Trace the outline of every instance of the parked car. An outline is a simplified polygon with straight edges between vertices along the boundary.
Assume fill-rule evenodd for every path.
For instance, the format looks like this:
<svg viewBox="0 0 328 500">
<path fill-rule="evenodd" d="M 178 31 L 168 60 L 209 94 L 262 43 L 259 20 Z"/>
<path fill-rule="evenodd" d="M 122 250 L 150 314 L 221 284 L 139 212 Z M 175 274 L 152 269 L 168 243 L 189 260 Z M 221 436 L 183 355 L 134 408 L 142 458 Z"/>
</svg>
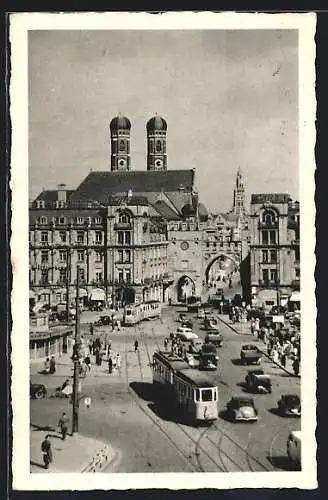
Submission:
<svg viewBox="0 0 328 500">
<path fill-rule="evenodd" d="M 177 321 L 180 322 L 185 322 L 187 318 L 186 314 L 184 313 L 180 313 Z"/>
<path fill-rule="evenodd" d="M 192 332 L 192 328 L 183 324 L 181 325 L 177 328 L 177 333 L 179 333 Z"/>
<path fill-rule="evenodd" d="M 205 343 L 202 347 L 199 354 L 199 369 L 215 370 L 217 367 L 219 358 L 217 355 L 216 347 L 215 345 L 210 343 Z"/>
<path fill-rule="evenodd" d="M 185 321 L 181 323 L 182 328 L 183 327 L 186 327 L 192 329 L 193 327 L 193 322 L 190 320 L 185 320 Z"/>
<path fill-rule="evenodd" d="M 208 332 L 205 337 L 205 343 L 211 343 L 218 347 L 221 347 L 223 338 L 222 334 L 218 332 Z"/>
<path fill-rule="evenodd" d="M 247 389 L 251 392 L 256 393 L 271 393 L 272 391 L 271 379 L 269 375 L 265 374 L 262 369 L 256 370 L 249 370 L 245 378 L 246 384 Z"/>
<path fill-rule="evenodd" d="M 112 321 L 111 317 L 108 315 L 104 315 L 106 316 L 100 316 L 100 318 L 95 322 L 95 326 L 101 326 L 110 325 Z"/>
<path fill-rule="evenodd" d="M 190 330 L 184 330 L 186 331 L 176 333 L 176 337 L 181 339 L 183 341 L 189 341 L 198 339 L 198 335 L 194 333 Z"/>
<path fill-rule="evenodd" d="M 257 346 L 252 344 L 246 344 L 242 346 L 240 354 L 240 358 L 242 363 L 245 364 L 260 364 L 262 356 L 262 354 L 259 350 Z"/>
<path fill-rule="evenodd" d="M 278 402 L 278 409 L 279 413 L 283 416 L 289 416 L 300 417 L 301 415 L 301 403 L 300 398 L 298 395 L 292 394 L 283 394 Z"/>
<path fill-rule="evenodd" d="M 47 393 L 45 386 L 43 384 L 31 383 L 30 381 L 30 397 L 33 399 L 41 399 L 45 397 Z"/>
<path fill-rule="evenodd" d="M 258 420 L 258 411 L 255 405 L 253 398 L 249 398 L 242 396 L 233 397 L 227 404 L 226 412 L 229 419 L 234 422 L 245 421 L 250 422 L 254 422 Z"/>
<path fill-rule="evenodd" d="M 301 466 L 301 431 L 291 431 L 289 434 L 287 441 L 287 455 L 289 459 L 295 467 L 299 469 Z"/>
</svg>

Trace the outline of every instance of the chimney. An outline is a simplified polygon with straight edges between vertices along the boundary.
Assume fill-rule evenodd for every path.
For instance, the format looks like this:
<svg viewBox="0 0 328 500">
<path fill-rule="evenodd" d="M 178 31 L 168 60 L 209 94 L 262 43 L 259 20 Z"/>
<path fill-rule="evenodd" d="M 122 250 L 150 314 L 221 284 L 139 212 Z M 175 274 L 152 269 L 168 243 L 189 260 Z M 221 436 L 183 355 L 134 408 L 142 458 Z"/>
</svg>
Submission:
<svg viewBox="0 0 328 500">
<path fill-rule="evenodd" d="M 57 199 L 58 201 L 66 203 L 67 199 L 66 198 L 67 191 L 66 190 L 66 184 L 59 184 L 58 187 Z"/>
</svg>

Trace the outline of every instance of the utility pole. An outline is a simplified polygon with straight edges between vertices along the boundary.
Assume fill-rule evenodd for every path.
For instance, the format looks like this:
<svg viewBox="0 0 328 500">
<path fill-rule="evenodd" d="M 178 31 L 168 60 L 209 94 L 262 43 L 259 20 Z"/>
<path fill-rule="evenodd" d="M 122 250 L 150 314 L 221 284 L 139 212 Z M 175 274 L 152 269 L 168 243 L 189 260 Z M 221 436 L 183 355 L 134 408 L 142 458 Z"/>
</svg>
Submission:
<svg viewBox="0 0 328 500">
<path fill-rule="evenodd" d="M 69 295 L 70 277 L 70 261 L 69 263 L 70 257 L 70 250 L 68 247 L 67 251 L 66 260 L 66 317 L 67 323 L 69 320 Z"/>
<path fill-rule="evenodd" d="M 81 344 L 80 335 L 80 320 L 79 297 L 80 273 L 80 268 L 81 267 L 77 266 L 76 292 L 76 308 L 75 331 L 75 343 L 73 349 L 74 374 L 73 387 L 73 392 L 72 396 L 73 400 L 72 429 L 72 436 L 76 432 L 78 432 L 78 413 L 79 403 L 78 396 L 79 374 L 79 357 Z"/>
</svg>

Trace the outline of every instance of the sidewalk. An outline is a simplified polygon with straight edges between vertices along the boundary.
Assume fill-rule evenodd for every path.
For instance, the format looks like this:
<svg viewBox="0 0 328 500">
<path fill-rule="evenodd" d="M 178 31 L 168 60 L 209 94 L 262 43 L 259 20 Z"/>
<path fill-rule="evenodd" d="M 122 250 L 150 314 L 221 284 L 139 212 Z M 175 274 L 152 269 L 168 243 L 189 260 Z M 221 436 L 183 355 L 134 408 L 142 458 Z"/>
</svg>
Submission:
<svg viewBox="0 0 328 500">
<path fill-rule="evenodd" d="M 30 473 L 77 473 L 100 472 L 116 459 L 117 454 L 116 450 L 109 445 L 100 441 L 77 434 L 73 436 L 68 436 L 64 442 L 59 433 L 55 430 L 48 430 L 46 431 L 31 427 L 30 432 Z M 50 464 L 49 469 L 44 469 L 43 458 L 41 451 L 41 443 L 46 435 L 48 435 L 52 446 L 53 462 Z"/>
<path fill-rule="evenodd" d="M 251 332 L 249 323 L 232 323 L 227 316 L 222 314 L 217 314 L 218 318 L 226 325 L 236 333 L 240 335 L 249 335 L 254 341 L 262 343 L 263 347 L 257 346 L 260 351 L 269 360 L 275 365 L 284 371 L 289 375 L 295 377 L 292 365 L 293 362 L 291 358 L 286 358 L 286 367 L 284 367 L 278 362 L 274 362 L 271 357 L 267 354 L 266 350 L 266 346 L 264 346 L 262 341 L 257 339 Z M 298 378 L 301 376 L 299 374 Z"/>
</svg>

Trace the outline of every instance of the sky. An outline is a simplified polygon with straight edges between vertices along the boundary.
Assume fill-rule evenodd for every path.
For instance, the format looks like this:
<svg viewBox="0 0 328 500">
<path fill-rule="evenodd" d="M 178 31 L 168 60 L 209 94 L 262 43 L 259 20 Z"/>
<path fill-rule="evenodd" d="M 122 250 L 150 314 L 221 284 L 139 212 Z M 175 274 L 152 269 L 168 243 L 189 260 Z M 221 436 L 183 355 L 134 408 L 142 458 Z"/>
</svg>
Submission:
<svg viewBox="0 0 328 500">
<path fill-rule="evenodd" d="M 91 170 L 110 171 L 110 148 L 109 121 L 120 112 L 131 120 L 131 169 L 146 170 L 146 121 L 157 113 L 164 117 L 168 123 L 167 138 L 168 169 L 196 169 L 196 185 L 201 200 L 212 212 L 231 210 L 233 189 L 238 166 L 242 170 L 248 203 L 252 193 L 269 192 L 287 192 L 295 199 L 299 199 L 298 150 L 298 38 L 296 30 L 155 30 L 52 31 L 29 31 L 29 198 L 33 199 L 43 189 L 56 189 L 57 184 L 65 183 L 70 190 L 76 188 Z"/>
</svg>

